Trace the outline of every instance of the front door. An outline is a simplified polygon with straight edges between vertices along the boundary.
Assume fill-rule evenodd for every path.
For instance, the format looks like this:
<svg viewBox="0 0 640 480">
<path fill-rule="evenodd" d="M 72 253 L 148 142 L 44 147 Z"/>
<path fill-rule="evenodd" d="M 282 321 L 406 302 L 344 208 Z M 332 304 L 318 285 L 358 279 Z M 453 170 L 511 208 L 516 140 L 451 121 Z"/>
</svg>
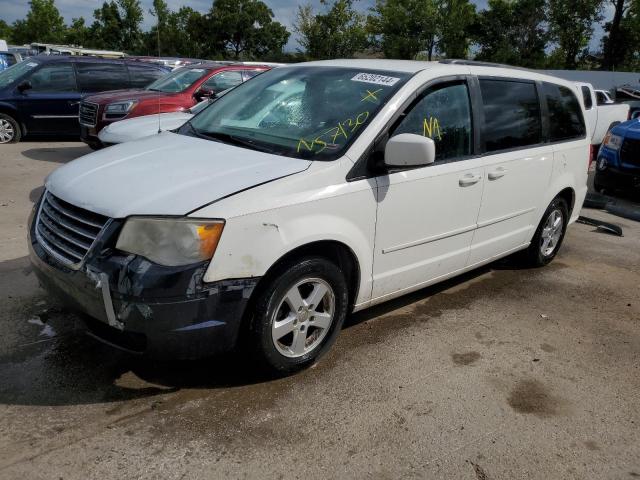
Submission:
<svg viewBox="0 0 640 480">
<path fill-rule="evenodd" d="M 78 115 L 80 96 L 76 84 L 74 70 L 71 63 L 56 63 L 44 65 L 32 73 L 27 79 L 33 87 L 18 95 L 18 102 L 27 126 L 28 134 L 46 134 L 79 135 L 79 128 Z"/>
<path fill-rule="evenodd" d="M 377 220 L 373 272 L 373 301 L 382 301 L 424 286 L 465 267 L 478 216 L 484 181 L 482 159 L 473 157 L 473 135 L 470 98 L 466 81 L 446 83 L 430 88 L 413 103 L 390 133 L 390 137 L 402 133 L 413 133 L 431 137 L 436 145 L 436 162 L 430 166 L 388 174 L 377 178 Z"/>
<path fill-rule="evenodd" d="M 530 240 L 537 226 L 536 212 L 545 193 L 552 174 L 553 164 L 553 151 L 551 146 L 543 141 L 540 101 L 535 82 L 523 80 L 492 79 L 480 79 L 480 87 L 484 117 L 483 129 L 484 151 L 485 183 L 481 209 L 478 219 L 478 229 L 474 237 L 468 265 L 474 265 L 519 248 Z"/>
</svg>

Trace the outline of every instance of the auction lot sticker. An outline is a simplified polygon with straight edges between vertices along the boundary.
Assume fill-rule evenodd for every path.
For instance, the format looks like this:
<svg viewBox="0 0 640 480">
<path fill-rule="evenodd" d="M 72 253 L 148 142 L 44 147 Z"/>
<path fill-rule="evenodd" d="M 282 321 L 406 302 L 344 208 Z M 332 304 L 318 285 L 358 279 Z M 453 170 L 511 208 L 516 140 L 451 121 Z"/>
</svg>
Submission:
<svg viewBox="0 0 640 480">
<path fill-rule="evenodd" d="M 359 73 L 350 80 L 354 81 L 363 82 L 373 84 L 387 86 L 391 86 L 395 84 L 400 79 L 396 77 L 392 77 L 376 74 L 366 73 L 362 72 L 364 73 Z"/>
</svg>

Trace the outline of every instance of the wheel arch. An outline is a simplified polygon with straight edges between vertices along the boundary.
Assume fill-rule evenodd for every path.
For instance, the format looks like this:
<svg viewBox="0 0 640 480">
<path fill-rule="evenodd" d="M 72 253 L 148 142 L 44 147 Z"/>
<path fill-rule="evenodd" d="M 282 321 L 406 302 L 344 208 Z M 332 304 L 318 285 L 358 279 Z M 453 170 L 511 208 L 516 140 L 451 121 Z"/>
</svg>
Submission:
<svg viewBox="0 0 640 480">
<path fill-rule="evenodd" d="M 569 210 L 569 217 L 571 217 L 575 205 L 575 201 L 576 195 L 574 189 L 571 187 L 566 187 L 559 192 L 554 198 L 560 197 L 564 199 L 567 203 Z"/>
<path fill-rule="evenodd" d="M 258 283 L 252 294 L 252 298 L 256 296 L 261 289 L 273 279 L 281 266 L 293 260 L 313 256 L 325 258 L 333 262 L 343 271 L 349 291 L 349 309 L 351 309 L 357 297 L 360 286 L 360 277 L 361 275 L 360 264 L 356 254 L 349 246 L 342 242 L 335 240 L 320 240 L 300 245 L 285 253 L 272 264 Z"/>
<path fill-rule="evenodd" d="M 0 113 L 8 115 L 15 119 L 20 127 L 21 133 L 22 136 L 26 135 L 27 131 L 25 123 L 17 108 L 9 103 L 4 102 L 0 102 Z"/>
</svg>

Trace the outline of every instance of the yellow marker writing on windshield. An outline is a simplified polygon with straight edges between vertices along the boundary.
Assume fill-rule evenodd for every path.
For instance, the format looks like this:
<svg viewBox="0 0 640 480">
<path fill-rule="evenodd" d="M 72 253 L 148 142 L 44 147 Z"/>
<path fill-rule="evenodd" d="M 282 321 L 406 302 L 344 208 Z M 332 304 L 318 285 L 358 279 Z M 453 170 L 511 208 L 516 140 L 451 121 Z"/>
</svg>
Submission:
<svg viewBox="0 0 640 480">
<path fill-rule="evenodd" d="M 377 96 L 376 95 L 383 89 L 378 89 L 374 91 L 366 90 L 366 93 L 361 100 L 362 101 L 366 101 L 377 102 L 378 100 Z"/>
</svg>

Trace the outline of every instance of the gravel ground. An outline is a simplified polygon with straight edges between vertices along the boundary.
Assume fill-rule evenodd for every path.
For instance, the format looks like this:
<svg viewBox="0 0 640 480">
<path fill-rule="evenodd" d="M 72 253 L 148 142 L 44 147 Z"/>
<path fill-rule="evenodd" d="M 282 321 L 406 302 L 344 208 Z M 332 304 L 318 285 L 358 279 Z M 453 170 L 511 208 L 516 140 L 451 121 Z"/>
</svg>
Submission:
<svg viewBox="0 0 640 480">
<path fill-rule="evenodd" d="M 224 357 L 189 363 L 151 363 L 123 354 L 84 336 L 77 328 L 79 320 L 50 301 L 30 271 L 25 241 L 27 216 L 46 175 L 60 164 L 90 151 L 79 143 L 30 142 L 0 147 L 0 479 L 135 479 L 290 478 L 621 479 L 640 478 L 640 224 L 591 209 L 582 214 L 616 223 L 624 228 L 624 237 L 609 236 L 580 223 L 571 226 L 557 259 L 547 268 L 526 270 L 505 261 L 350 317 L 332 352 L 313 368 L 292 377 L 275 380 L 257 377 L 242 358 Z"/>
</svg>

